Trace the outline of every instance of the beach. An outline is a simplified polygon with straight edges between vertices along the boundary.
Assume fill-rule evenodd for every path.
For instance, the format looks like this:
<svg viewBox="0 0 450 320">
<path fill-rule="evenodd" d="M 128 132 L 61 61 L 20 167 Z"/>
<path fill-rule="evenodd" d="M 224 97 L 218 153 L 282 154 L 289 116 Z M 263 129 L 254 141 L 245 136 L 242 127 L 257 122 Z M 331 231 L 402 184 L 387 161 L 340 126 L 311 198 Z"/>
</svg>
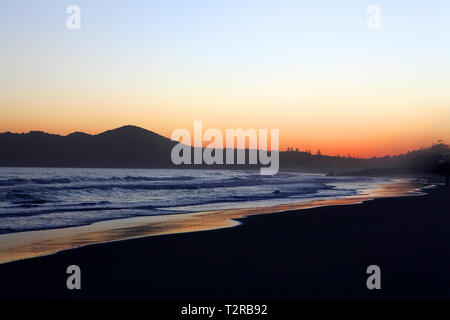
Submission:
<svg viewBox="0 0 450 320">
<path fill-rule="evenodd" d="M 386 197 L 347 205 L 332 205 L 238 218 L 236 226 L 211 230 L 151 236 L 86 246 L 46 256 L 0 264 L 0 298 L 5 299 L 37 298 L 42 299 L 151 299 L 156 300 L 197 299 L 450 299 L 450 242 L 448 209 L 450 205 L 449 189 L 442 186 L 424 189 L 425 196 Z M 69 265 L 78 265 L 82 272 L 82 289 L 70 291 L 66 287 L 66 270 Z M 371 265 L 378 265 L 381 270 L 381 290 L 368 290 L 366 284 L 367 277 L 366 268 Z"/>
<path fill-rule="evenodd" d="M 218 229 L 240 225 L 238 220 L 249 216 L 296 210 L 321 206 L 352 204 L 380 197 L 419 194 L 425 180 L 406 178 L 328 177 L 322 174 L 308 174 L 296 172 L 285 172 L 275 176 L 263 177 L 253 171 L 223 171 L 215 170 L 201 171 L 167 170 L 87 169 L 0 168 L 6 179 L 0 179 L 0 263 L 46 255 L 61 251 L 94 244 L 148 236 Z"/>
<path fill-rule="evenodd" d="M 405 4 L 401 2 L 329 1 L 96 1 L 40 1 L 0 1 L 2 44 L 0 142 L 0 303 L 19 302 L 41 300 L 133 300 L 144 301 L 144 316 L 162 314 L 169 319 L 247 317 L 285 320 L 305 313 L 300 304 L 309 300 L 450 300 L 450 58 L 450 0 Z M 269 312 L 259 313 L 264 302 Z M 314 312 L 335 310 L 315 307 Z"/>
</svg>

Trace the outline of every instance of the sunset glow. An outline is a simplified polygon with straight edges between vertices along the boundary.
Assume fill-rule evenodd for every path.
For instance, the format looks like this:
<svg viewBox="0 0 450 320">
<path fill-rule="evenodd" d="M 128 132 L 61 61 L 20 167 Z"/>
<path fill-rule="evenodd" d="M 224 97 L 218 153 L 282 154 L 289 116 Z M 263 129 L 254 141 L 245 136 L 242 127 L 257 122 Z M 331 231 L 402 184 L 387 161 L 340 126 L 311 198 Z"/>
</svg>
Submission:
<svg viewBox="0 0 450 320">
<path fill-rule="evenodd" d="M 73 32 L 65 27 L 67 1 L 20 1 L 0 4 L 1 73 L 0 78 L 0 131 L 23 132 L 38 130 L 64 135 L 76 131 L 94 134 L 128 124 L 139 126 L 168 137 L 177 127 L 191 130 L 194 120 L 202 120 L 206 128 L 280 129 L 280 150 L 290 147 L 333 155 L 368 157 L 402 153 L 430 145 L 440 139 L 450 142 L 450 41 L 450 3 L 446 1 L 413 3 L 406 1 L 377 1 L 383 9 L 381 30 L 371 30 L 366 27 L 368 1 L 315 1 L 308 4 L 301 1 L 193 1 L 188 3 L 177 1 L 129 1 L 126 6 L 120 1 L 93 1 L 78 0 L 82 16 L 82 28 Z"/>
</svg>

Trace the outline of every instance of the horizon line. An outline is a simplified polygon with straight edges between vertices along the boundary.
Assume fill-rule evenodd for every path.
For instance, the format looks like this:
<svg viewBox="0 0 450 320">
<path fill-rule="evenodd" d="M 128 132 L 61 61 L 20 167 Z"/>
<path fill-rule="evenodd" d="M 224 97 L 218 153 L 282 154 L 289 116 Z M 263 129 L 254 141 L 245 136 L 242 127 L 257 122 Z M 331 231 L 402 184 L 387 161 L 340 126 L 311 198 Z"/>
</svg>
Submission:
<svg viewBox="0 0 450 320">
<path fill-rule="evenodd" d="M 439 139 L 436 143 L 432 143 L 431 145 L 426 147 L 424 146 L 417 148 L 419 149 L 410 150 L 407 152 L 395 154 L 386 154 L 383 156 L 377 156 L 367 157 L 353 156 L 350 154 L 347 156 L 339 154 L 338 155 L 324 154 L 320 153 L 320 147 L 315 154 L 310 151 L 312 150 L 302 150 L 297 147 L 288 147 L 282 150 L 278 150 L 278 152 L 282 152 L 305 153 L 311 156 L 319 156 L 340 158 L 351 159 L 363 160 L 376 159 L 380 159 L 388 157 L 394 157 L 408 154 L 412 152 L 428 149 L 434 146 L 439 145 L 444 145 L 448 147 L 449 145 L 445 143 L 443 139 Z M 19 132 L 5 131 L 0 132 L 0 134 L 24 134 L 41 133 L 50 135 L 54 135 L 62 137 L 67 137 L 73 134 L 79 133 L 87 135 L 92 137 L 100 135 L 109 131 L 112 131 L 128 127 L 132 127 L 146 131 L 162 137 L 170 141 L 175 142 L 179 142 L 156 132 L 136 125 L 131 124 L 127 124 L 121 126 L 110 129 L 105 130 L 98 133 L 92 134 L 81 131 L 74 131 L 68 134 L 52 133 L 46 131 L 40 130 L 30 130 L 27 132 L 23 131 Z M 246 148 L 243 150 L 266 150 L 264 149 L 254 149 Z M 229 149 L 225 147 L 221 150 Z M 190 145 L 191 148 L 195 148 L 194 146 Z M 202 147 L 202 149 L 207 149 L 206 147 Z M 238 147 L 233 149 L 238 150 Z"/>
</svg>

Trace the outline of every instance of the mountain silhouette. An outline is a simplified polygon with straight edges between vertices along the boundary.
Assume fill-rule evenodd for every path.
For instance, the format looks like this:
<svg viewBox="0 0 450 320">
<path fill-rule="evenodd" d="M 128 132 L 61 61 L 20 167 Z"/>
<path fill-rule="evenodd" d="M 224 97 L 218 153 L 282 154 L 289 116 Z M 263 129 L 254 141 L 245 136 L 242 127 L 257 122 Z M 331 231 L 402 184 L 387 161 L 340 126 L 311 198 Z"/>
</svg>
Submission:
<svg viewBox="0 0 450 320">
<path fill-rule="evenodd" d="M 167 167 L 170 163 L 170 152 L 176 142 L 155 133 L 139 127 L 129 125 L 94 135 L 79 132 L 75 132 L 65 136 L 50 134 L 39 131 L 31 131 L 25 134 L 6 133 L 0 134 L 0 150 L 1 148 L 0 166 L 18 166 L 69 167 L 142 168 L 156 168 Z"/>
<path fill-rule="evenodd" d="M 175 166 L 171 161 L 171 150 L 178 143 L 154 132 L 136 126 L 129 125 L 106 131 L 96 135 L 92 135 L 81 132 L 75 132 L 65 136 L 50 134 L 40 131 L 31 131 L 27 133 L 0 133 L 0 166 L 7 167 L 54 167 L 107 168 L 183 168 L 257 169 L 260 165 L 189 165 Z M 448 145 L 438 143 L 429 148 L 417 150 L 403 155 L 366 159 L 336 156 L 314 155 L 308 152 L 292 151 L 280 152 L 280 167 L 283 169 L 330 173 L 330 175 L 339 174 L 358 174 L 371 175 L 409 173 L 413 172 L 434 173 L 444 170 L 441 164 L 450 153 Z M 246 159 L 248 159 L 248 150 L 246 150 Z"/>
</svg>

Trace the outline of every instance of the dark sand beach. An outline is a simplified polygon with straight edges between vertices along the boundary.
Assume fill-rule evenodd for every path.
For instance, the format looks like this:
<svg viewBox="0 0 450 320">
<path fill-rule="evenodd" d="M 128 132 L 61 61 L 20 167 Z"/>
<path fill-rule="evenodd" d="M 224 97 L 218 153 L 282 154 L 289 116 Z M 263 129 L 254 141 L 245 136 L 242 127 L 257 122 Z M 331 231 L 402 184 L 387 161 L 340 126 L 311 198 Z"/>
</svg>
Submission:
<svg viewBox="0 0 450 320">
<path fill-rule="evenodd" d="M 240 220 L 242 224 L 231 228 L 147 237 L 87 246 L 50 255 L 0 265 L 0 299 L 40 298 L 44 299 L 249 299 L 450 299 L 450 188 L 439 186 L 425 190 L 426 195 L 401 197 L 381 198 L 359 204 L 331 206 L 252 216 Z M 66 268 L 72 264 L 79 265 L 82 271 L 82 289 L 70 291 L 66 287 Z M 366 286 L 366 267 L 376 264 L 381 268 L 381 290 L 368 290 Z"/>
</svg>

